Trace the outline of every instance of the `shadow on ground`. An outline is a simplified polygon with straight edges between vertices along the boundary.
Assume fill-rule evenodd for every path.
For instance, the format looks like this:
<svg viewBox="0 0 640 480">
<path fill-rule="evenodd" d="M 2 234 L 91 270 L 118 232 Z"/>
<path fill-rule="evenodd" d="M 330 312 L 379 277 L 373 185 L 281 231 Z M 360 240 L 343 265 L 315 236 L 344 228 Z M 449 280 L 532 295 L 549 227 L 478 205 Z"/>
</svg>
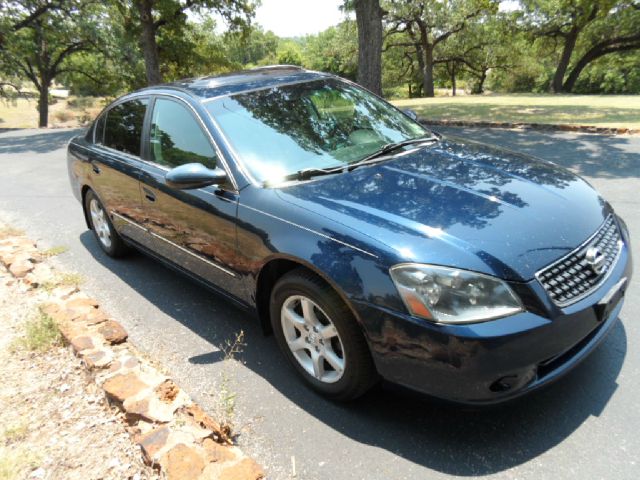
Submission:
<svg viewBox="0 0 640 480">
<path fill-rule="evenodd" d="M 141 254 L 134 254 L 123 260 L 112 260 L 100 250 L 91 232 L 84 232 L 79 239 L 95 259 L 130 285 L 140 295 L 214 346 L 211 351 L 188 359 L 196 369 L 223 360 L 219 351 L 240 329 L 244 330 L 247 345 L 239 360 L 262 377 L 297 405 L 330 427 L 355 441 L 385 449 L 414 463 L 451 475 L 474 476 L 500 472 L 528 461 L 553 447 L 570 435 L 591 416 L 599 416 L 617 388 L 616 381 L 624 360 L 627 348 L 627 337 L 622 323 L 617 324 L 608 338 L 582 365 L 560 382 L 545 390 L 508 405 L 482 410 L 463 409 L 439 403 L 425 397 L 388 387 L 377 389 L 358 401 L 345 405 L 328 402 L 311 392 L 298 381 L 278 350 L 272 337 L 263 336 L 260 326 L 248 313 L 230 306 L 228 302 Z M 254 393 L 249 386 L 238 392 L 240 397 Z"/>
<path fill-rule="evenodd" d="M 532 155 L 554 162 L 585 176 L 607 178 L 617 178 L 640 177 L 640 135 L 608 135 L 580 134 L 565 132 L 539 132 L 531 130 L 518 131 L 486 128 L 438 127 L 434 126 L 433 130 L 449 135 L 502 146 L 515 151 Z"/>
<path fill-rule="evenodd" d="M 66 145 L 71 138 L 82 133 L 86 129 L 39 130 L 7 129 L 4 131 L 0 131 L 2 135 L 0 138 L 0 154 L 14 154 L 34 152 L 35 153 L 48 153 L 66 146 Z"/>
</svg>

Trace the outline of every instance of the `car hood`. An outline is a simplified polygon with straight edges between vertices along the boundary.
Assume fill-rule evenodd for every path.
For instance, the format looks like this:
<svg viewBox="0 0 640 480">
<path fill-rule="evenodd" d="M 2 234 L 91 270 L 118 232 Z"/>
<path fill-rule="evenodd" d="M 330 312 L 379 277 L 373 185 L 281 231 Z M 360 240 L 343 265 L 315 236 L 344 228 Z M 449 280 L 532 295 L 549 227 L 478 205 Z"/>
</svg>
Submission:
<svg viewBox="0 0 640 480">
<path fill-rule="evenodd" d="M 576 175 L 554 164 L 498 148 L 473 142 L 444 139 L 436 144 L 403 152 L 390 160 L 356 169 L 351 172 L 328 176 L 279 189 L 278 194 L 285 201 L 324 216 L 387 246 L 395 253 L 393 261 L 424 262 L 482 271 L 513 280 L 530 280 L 536 271 L 574 249 L 596 231 L 610 209 L 590 185 Z"/>
</svg>

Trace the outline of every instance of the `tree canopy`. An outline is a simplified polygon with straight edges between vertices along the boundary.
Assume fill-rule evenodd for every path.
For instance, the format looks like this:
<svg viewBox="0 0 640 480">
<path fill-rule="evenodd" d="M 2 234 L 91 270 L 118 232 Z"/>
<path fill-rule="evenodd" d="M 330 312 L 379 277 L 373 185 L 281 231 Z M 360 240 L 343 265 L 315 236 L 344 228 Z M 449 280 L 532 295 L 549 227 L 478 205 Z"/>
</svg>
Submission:
<svg viewBox="0 0 640 480">
<path fill-rule="evenodd" d="M 0 2 L 0 95 L 27 89 L 38 93 L 41 126 L 47 123 L 49 88 L 55 83 L 66 85 L 76 94 L 113 96 L 147 85 L 188 77 L 213 74 L 271 64 L 294 64 L 343 76 L 388 96 L 432 96 L 444 88 L 454 95 L 463 89 L 469 94 L 480 94 L 486 91 L 527 92 L 640 93 L 640 0 L 523 0 L 505 3 L 501 0 L 345 0 L 343 4 L 344 21 L 316 34 L 284 39 L 254 23 L 256 0 L 13 0 Z"/>
</svg>

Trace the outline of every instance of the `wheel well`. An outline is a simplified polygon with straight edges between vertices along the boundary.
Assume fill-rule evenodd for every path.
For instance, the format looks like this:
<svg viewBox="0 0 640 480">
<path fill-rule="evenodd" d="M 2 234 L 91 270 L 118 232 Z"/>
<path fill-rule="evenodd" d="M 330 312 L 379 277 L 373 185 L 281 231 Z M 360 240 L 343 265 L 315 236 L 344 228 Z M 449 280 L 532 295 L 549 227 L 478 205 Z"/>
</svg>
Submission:
<svg viewBox="0 0 640 480">
<path fill-rule="evenodd" d="M 88 185 L 84 185 L 81 190 L 82 207 L 85 220 L 88 229 L 91 229 L 91 225 L 89 220 L 88 213 L 86 210 L 86 204 L 85 200 L 87 192 L 91 189 Z"/>
<path fill-rule="evenodd" d="M 272 333 L 270 317 L 270 300 L 272 290 L 278 280 L 288 272 L 297 268 L 302 268 L 310 272 L 334 290 L 345 303 L 354 316 L 357 322 L 361 324 L 360 320 L 356 312 L 344 294 L 334 285 L 322 275 L 303 263 L 288 259 L 275 259 L 268 262 L 259 273 L 256 288 L 256 303 L 258 315 L 263 331 L 266 335 Z"/>
<path fill-rule="evenodd" d="M 256 302 L 258 314 L 263 331 L 266 335 L 272 333 L 272 329 L 270 319 L 270 302 L 271 292 L 278 279 L 288 272 L 303 265 L 294 261 L 285 259 L 275 259 L 267 263 L 260 272 L 258 277 L 256 289 Z"/>
</svg>

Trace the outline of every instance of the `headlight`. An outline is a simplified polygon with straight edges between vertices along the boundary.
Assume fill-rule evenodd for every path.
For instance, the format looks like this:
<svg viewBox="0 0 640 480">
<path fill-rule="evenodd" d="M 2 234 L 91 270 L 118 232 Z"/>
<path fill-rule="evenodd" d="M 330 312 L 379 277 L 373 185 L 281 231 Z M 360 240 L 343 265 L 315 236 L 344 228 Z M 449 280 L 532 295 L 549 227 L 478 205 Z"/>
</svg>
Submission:
<svg viewBox="0 0 640 480">
<path fill-rule="evenodd" d="M 439 323 L 459 324 L 485 321 L 515 314 L 523 310 L 521 302 L 505 282 L 495 277 L 465 270 L 424 264 L 401 264 L 390 268 L 390 274 L 409 312 L 413 315 Z"/>
</svg>

